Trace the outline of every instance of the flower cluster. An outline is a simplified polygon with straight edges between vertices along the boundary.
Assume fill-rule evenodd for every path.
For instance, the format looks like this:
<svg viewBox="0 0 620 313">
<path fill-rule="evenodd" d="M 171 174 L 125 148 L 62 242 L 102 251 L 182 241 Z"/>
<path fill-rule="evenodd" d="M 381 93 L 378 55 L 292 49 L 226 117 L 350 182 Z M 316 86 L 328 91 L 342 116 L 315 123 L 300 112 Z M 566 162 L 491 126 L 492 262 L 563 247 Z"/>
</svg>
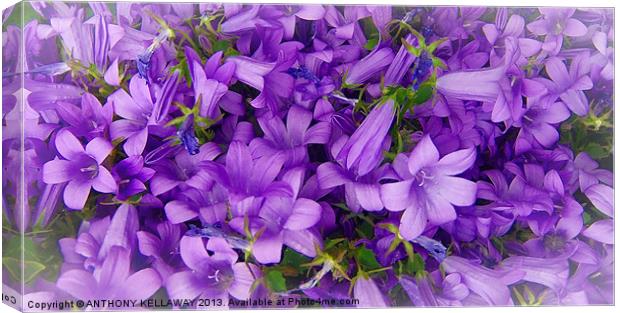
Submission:
<svg viewBox="0 0 620 313">
<path fill-rule="evenodd" d="M 42 299 L 213 299 L 223 306 L 235 306 L 233 299 L 357 299 L 358 307 L 411 306 L 613 304 L 613 94 L 613 9 L 348 6 L 157 3 L 73 3 L 32 1 L 16 12 L 5 11 L 3 58 L 3 243 L 8 255 L 24 248 L 24 269 L 15 258 L 4 257 L 3 270 L 13 286 L 25 278 L 27 297 Z M 29 19 L 23 25 L 9 25 L 22 10 Z"/>
</svg>

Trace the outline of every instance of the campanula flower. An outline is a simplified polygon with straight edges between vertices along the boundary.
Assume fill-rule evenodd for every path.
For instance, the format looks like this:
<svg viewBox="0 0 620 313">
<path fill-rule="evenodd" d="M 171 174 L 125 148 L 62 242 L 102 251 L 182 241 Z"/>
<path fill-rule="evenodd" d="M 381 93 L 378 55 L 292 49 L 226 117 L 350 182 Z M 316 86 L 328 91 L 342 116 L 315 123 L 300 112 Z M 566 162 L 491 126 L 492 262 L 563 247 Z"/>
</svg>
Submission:
<svg viewBox="0 0 620 313">
<path fill-rule="evenodd" d="M 108 299 L 126 299 L 127 296 L 133 299 L 146 299 L 153 295 L 161 286 L 161 279 L 155 270 L 148 268 L 135 272 L 131 272 L 131 255 L 129 250 L 115 245 L 110 251 L 101 268 L 98 273 L 93 273 L 83 270 L 76 269 L 68 271 L 62 274 L 58 280 L 57 286 L 78 299 L 89 300 L 98 297 L 104 297 Z"/>
<path fill-rule="evenodd" d="M 393 167 L 401 181 L 392 183 L 388 183 L 381 186 L 381 198 L 386 208 L 391 211 L 405 211 L 401 219 L 400 232 L 403 237 L 410 240 L 415 238 L 423 232 L 428 224 L 433 225 L 440 225 L 455 219 L 456 215 L 453 205 L 466 206 L 473 204 L 475 200 L 477 187 L 475 183 L 466 179 L 454 176 L 465 171 L 472 166 L 476 159 L 476 152 L 472 149 L 464 149 L 453 152 L 441 158 L 431 138 L 427 134 L 420 141 L 409 156 L 401 155 L 394 161 Z"/>
<path fill-rule="evenodd" d="M 64 192 L 64 202 L 70 208 L 76 210 L 82 210 L 90 193 L 91 188 L 103 193 L 112 193 L 116 191 L 118 186 L 110 172 L 102 163 L 112 150 L 112 145 L 104 139 L 100 137 L 95 138 L 84 147 L 80 141 L 68 130 L 62 130 L 57 133 L 55 141 L 57 150 L 64 159 L 57 159 L 47 162 L 43 168 L 43 182 L 50 184 L 55 184 L 68 182 Z"/>
<path fill-rule="evenodd" d="M 172 297 L 177 298 L 195 299 L 201 297 L 207 297 L 211 299 L 222 299 L 224 304 L 228 306 L 228 295 L 241 300 L 249 299 L 252 284 L 260 275 L 260 270 L 254 265 L 236 261 L 239 256 L 227 244 L 225 240 L 219 238 L 209 239 L 206 246 L 201 237 L 190 237 L 184 236 L 180 242 L 180 251 L 182 259 L 188 269 L 172 274 L 166 282 L 166 288 Z"/>
<path fill-rule="evenodd" d="M 455 256 L 451 256 L 442 261 L 442 268 L 449 274 L 455 273 L 460 274 L 463 283 L 468 287 L 470 291 L 481 297 L 486 303 L 494 305 L 508 305 L 512 303 L 512 299 L 508 285 L 515 283 L 525 276 L 525 272 L 519 269 L 505 270 L 491 269 L 475 263 L 474 261 Z"/>
<path fill-rule="evenodd" d="M 527 29 L 538 36 L 545 36 L 543 47 L 543 49 L 553 55 L 557 54 L 560 50 L 564 41 L 564 36 L 575 37 L 584 36 L 587 32 L 587 28 L 582 22 L 572 17 L 575 11 L 574 9 L 564 8 L 542 8 L 538 10 L 543 16 L 539 19 L 527 24 Z"/>
</svg>

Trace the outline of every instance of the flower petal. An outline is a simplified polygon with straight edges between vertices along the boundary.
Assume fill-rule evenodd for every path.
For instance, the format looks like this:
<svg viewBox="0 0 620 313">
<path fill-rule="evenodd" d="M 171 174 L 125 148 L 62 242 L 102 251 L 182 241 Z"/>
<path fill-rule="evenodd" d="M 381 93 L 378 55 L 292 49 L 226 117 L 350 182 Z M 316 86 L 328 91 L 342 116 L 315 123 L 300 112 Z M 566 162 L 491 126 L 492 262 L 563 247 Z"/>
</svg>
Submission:
<svg viewBox="0 0 620 313">
<path fill-rule="evenodd" d="M 58 151 L 65 159 L 72 160 L 76 158 L 80 155 L 84 153 L 84 149 L 80 141 L 69 131 L 65 129 L 59 131 L 55 139 L 55 146 Z"/>
<path fill-rule="evenodd" d="M 64 201 L 68 208 L 76 210 L 81 210 L 83 209 L 91 190 L 92 185 L 92 181 L 82 181 L 72 180 L 66 185 L 64 193 Z"/>
<path fill-rule="evenodd" d="M 284 225 L 284 228 L 291 230 L 299 230 L 306 229 L 313 226 L 319 221 L 322 210 L 320 205 L 314 201 L 307 199 L 301 198 L 296 200 L 291 214 Z"/>
<path fill-rule="evenodd" d="M 600 211 L 606 215 L 612 218 L 614 217 L 614 191 L 611 187 L 601 184 L 597 184 L 591 186 L 584 191 L 585 194 L 595 207 Z"/>
<path fill-rule="evenodd" d="M 412 201 L 411 196 L 411 191 L 413 183 L 413 180 L 405 180 L 405 181 L 383 184 L 381 187 L 381 199 L 387 210 L 394 211 L 401 211 L 408 207 L 410 202 Z"/>
<path fill-rule="evenodd" d="M 412 175 L 416 175 L 421 168 L 427 167 L 433 165 L 439 161 L 439 153 L 436 147 L 431 139 L 429 135 L 425 135 L 417 144 L 411 153 L 408 163 L 409 170 Z"/>
</svg>

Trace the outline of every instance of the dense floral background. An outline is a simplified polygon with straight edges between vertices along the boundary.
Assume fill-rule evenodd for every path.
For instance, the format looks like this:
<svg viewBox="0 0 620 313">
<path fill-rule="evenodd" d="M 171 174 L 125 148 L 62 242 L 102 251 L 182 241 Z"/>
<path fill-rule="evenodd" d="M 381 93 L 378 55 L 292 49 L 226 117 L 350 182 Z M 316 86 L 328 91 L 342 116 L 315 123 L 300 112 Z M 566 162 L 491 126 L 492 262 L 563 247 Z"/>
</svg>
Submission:
<svg viewBox="0 0 620 313">
<path fill-rule="evenodd" d="M 230 299 L 359 299 L 358 307 L 402 306 L 614 304 L 613 263 L 613 9 L 556 8 L 404 7 L 377 6 L 102 3 L 31 2 L 3 11 L 3 270 L 6 286 L 18 289 L 23 276 L 27 299 L 210 299 L 216 307 L 244 305 Z"/>
</svg>

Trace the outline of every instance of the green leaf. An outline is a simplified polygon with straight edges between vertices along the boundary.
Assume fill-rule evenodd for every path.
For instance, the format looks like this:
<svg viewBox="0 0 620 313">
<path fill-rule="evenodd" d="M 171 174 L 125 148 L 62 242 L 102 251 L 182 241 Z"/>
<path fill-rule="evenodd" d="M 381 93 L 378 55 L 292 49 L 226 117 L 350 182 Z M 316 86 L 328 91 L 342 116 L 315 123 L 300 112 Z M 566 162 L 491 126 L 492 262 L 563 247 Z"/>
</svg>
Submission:
<svg viewBox="0 0 620 313">
<path fill-rule="evenodd" d="M 433 66 L 436 68 L 447 69 L 447 67 L 445 63 L 441 59 L 436 57 L 432 57 Z"/>
<path fill-rule="evenodd" d="M 8 272 L 11 277 L 12 280 L 17 281 L 21 281 L 21 269 L 19 260 L 15 258 L 9 257 L 3 257 L 2 260 L 2 264 L 4 269 Z"/>
<path fill-rule="evenodd" d="M 239 51 L 231 47 L 229 47 L 229 48 L 225 50 L 224 55 L 226 57 L 237 56 L 241 54 Z"/>
<path fill-rule="evenodd" d="M 367 40 L 367 42 L 364 46 L 365 49 L 368 50 L 372 50 L 376 47 L 379 42 L 379 38 L 377 37 L 373 38 L 371 38 Z"/>
<path fill-rule="evenodd" d="M 433 42 L 429 45 L 428 46 L 427 51 L 431 54 L 434 52 L 439 45 L 447 40 L 447 38 L 442 38 Z"/>
<path fill-rule="evenodd" d="M 5 31 L 9 25 L 14 26 L 21 28 L 26 24 L 34 20 L 38 20 L 39 22 L 43 22 L 44 18 L 39 15 L 32 7 L 28 2 L 20 2 L 15 4 L 13 10 L 8 18 L 3 21 L 3 31 Z M 23 13 L 23 19 L 21 18 Z"/>
<path fill-rule="evenodd" d="M 425 269 L 425 263 L 424 261 L 419 254 L 416 253 L 413 258 L 413 259 L 409 258 L 405 264 L 404 272 L 408 274 L 412 275 L 423 272 Z"/>
<path fill-rule="evenodd" d="M 413 97 L 412 102 L 415 104 L 421 104 L 425 102 L 431 98 L 433 93 L 433 88 L 430 83 L 424 83 L 420 85 L 418 89 L 415 93 Z"/>
<path fill-rule="evenodd" d="M 283 275 L 280 271 L 274 270 L 269 270 L 265 276 L 265 282 L 267 286 L 271 291 L 278 292 L 283 292 L 287 290 L 286 287 L 286 282 Z"/>
<path fill-rule="evenodd" d="M 587 212 L 583 212 L 583 221 L 584 225 L 590 225 L 593 219 L 591 215 Z"/>
<path fill-rule="evenodd" d="M 295 267 L 301 267 L 301 265 L 310 262 L 310 258 L 307 257 L 289 248 L 288 248 L 284 250 L 283 258 L 281 264 L 285 265 L 289 265 Z"/>
<path fill-rule="evenodd" d="M 405 47 L 409 53 L 417 57 L 419 57 L 421 54 L 421 49 L 415 47 L 410 44 L 405 40 L 403 38 L 402 43 Z"/>
<path fill-rule="evenodd" d="M 377 260 L 373 251 L 368 249 L 365 247 L 361 247 L 356 250 L 356 254 L 355 256 L 358 263 L 362 266 L 363 270 L 368 271 L 380 268 L 381 266 Z"/>
<path fill-rule="evenodd" d="M 213 48 L 214 52 L 222 51 L 226 51 L 227 49 L 231 47 L 231 43 L 229 41 L 223 40 L 219 40 L 214 42 L 213 43 Z"/>
<path fill-rule="evenodd" d="M 23 278 L 25 283 L 29 283 L 41 273 L 46 269 L 45 265 L 35 261 L 23 261 Z M 3 257 L 3 266 L 14 280 L 19 281 L 21 280 L 21 275 L 22 265 L 19 259 L 12 257 Z"/>
<path fill-rule="evenodd" d="M 27 283 L 31 282 L 35 278 L 46 269 L 46 266 L 41 263 L 34 261 L 24 261 L 24 282 Z"/>
<path fill-rule="evenodd" d="M 590 142 L 584 147 L 584 151 L 588 153 L 593 159 L 601 159 L 606 157 L 609 156 L 609 151 L 604 147 L 600 144 L 595 142 Z"/>
</svg>

